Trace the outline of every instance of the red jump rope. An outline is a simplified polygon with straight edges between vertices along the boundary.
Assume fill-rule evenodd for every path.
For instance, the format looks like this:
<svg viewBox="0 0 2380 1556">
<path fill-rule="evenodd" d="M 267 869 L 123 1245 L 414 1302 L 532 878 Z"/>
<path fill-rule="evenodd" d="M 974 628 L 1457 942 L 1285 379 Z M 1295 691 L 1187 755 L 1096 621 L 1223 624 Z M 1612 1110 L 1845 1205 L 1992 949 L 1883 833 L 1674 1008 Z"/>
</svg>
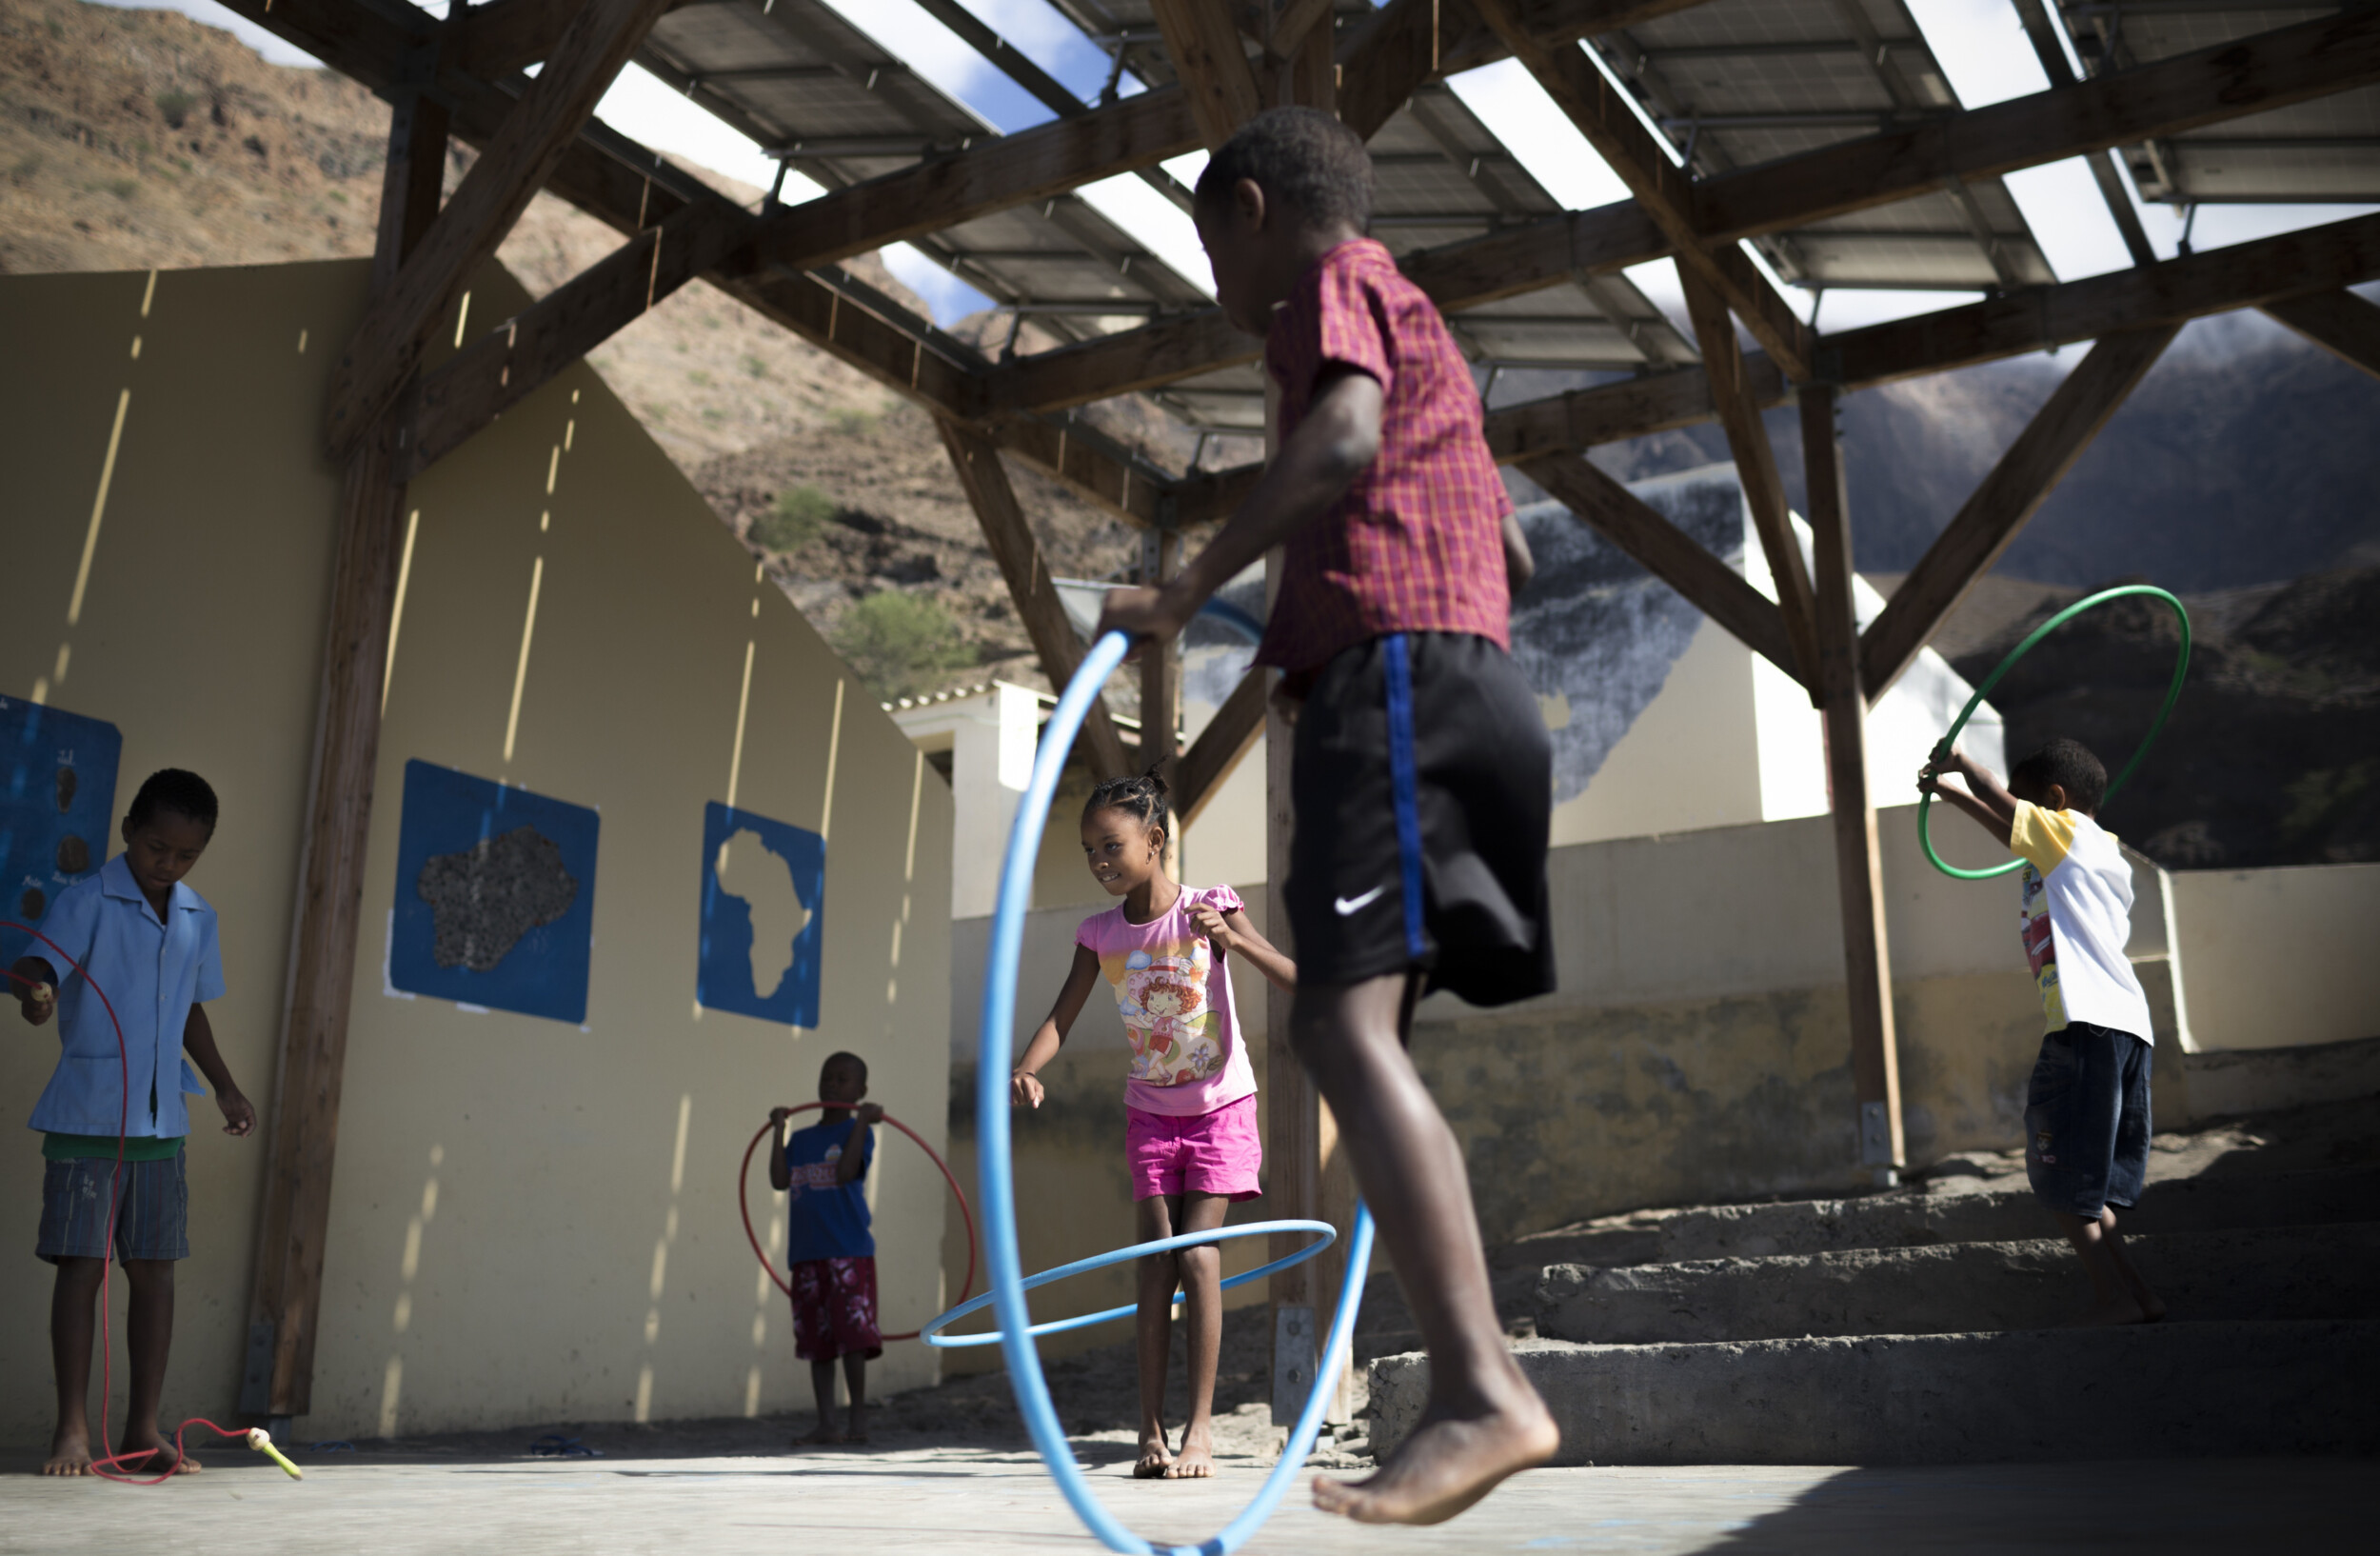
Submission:
<svg viewBox="0 0 2380 1556">
<path fill-rule="evenodd" d="M 129 1053 L 117 1015 L 100 984 L 51 939 L 31 927 L 11 921 L 0 921 L 0 928 L 22 929 L 43 944 L 98 996 L 114 1028 L 119 1048 L 121 1086 L 117 1151 L 110 1176 L 109 1209 L 103 1247 L 103 1278 L 100 1298 L 101 1353 L 103 1371 L 100 1441 L 103 1447 L 109 1439 L 109 1405 L 112 1383 L 109 1293 L 114 1255 L 113 1234 L 126 1139 L 129 1129 Z M 251 1448 L 268 1455 L 292 1478 L 303 1478 L 301 1469 L 281 1454 L 262 1428 L 227 1428 L 201 1416 L 186 1420 L 174 1433 L 175 1466 L 184 1457 L 183 1438 L 191 1426 L 202 1426 L 228 1439 L 239 1439 Z M 152 1458 L 155 1449 L 93 1458 L 92 1473 L 120 1484 L 153 1486 L 175 1475 L 174 1466 L 148 1479 L 116 1472 L 111 1466 L 127 1461 Z M 41 986 L 9 969 L 2 969 L 15 982 L 36 987 Z"/>
</svg>

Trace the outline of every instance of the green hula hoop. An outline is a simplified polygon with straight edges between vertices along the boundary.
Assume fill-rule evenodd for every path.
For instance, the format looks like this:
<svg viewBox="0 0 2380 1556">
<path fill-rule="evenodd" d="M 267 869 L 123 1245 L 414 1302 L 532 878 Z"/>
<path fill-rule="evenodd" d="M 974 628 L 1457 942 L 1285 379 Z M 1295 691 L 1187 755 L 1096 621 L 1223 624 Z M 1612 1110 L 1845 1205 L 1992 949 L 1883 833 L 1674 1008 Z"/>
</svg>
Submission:
<svg viewBox="0 0 2380 1556">
<path fill-rule="evenodd" d="M 2006 673 L 2042 640 L 2075 615 L 2120 598 L 2141 596 L 2157 600 L 2171 608 L 2180 628 L 2180 650 L 2167 694 L 2144 739 L 2107 788 L 2104 799 L 2111 801 L 2133 773 L 2163 728 L 2182 690 L 2192 651 L 2192 633 L 2188 615 L 2180 600 L 2167 590 L 2147 585 L 2126 585 L 2090 595 L 2057 612 L 2017 645 L 1977 688 L 1931 755 L 1934 763 L 1947 758 L 1968 720 Z M 1963 880 L 1990 879 L 2019 869 L 2025 861 L 2016 859 L 1984 869 L 1966 869 L 1947 864 L 1935 850 L 1930 839 L 1929 813 L 1934 791 L 1922 788 L 1916 820 L 1919 839 L 1927 858 L 1944 874 Z"/>
</svg>

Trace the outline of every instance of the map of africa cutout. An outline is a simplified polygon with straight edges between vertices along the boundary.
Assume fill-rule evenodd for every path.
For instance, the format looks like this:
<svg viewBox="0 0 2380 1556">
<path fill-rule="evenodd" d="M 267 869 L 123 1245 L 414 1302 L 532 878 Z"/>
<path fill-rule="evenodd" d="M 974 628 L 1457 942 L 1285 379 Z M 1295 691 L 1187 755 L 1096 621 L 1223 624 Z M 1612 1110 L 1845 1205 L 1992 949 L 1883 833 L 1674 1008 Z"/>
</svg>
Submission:
<svg viewBox="0 0 2380 1556">
<path fill-rule="evenodd" d="M 816 1028 L 820 1009 L 824 841 L 817 832 L 713 802 L 705 807 L 698 952 L 697 1003 L 703 1006 L 797 1027 Z"/>
</svg>

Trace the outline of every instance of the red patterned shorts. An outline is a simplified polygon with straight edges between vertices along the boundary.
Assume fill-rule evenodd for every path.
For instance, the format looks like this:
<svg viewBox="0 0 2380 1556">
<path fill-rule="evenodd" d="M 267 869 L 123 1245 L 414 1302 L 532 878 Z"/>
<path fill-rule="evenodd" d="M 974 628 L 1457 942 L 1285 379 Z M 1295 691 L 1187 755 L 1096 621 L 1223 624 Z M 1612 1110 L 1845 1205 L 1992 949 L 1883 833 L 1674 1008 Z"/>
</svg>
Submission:
<svg viewBox="0 0 2380 1556">
<path fill-rule="evenodd" d="M 873 1360 L 883 1353 L 878 1322 L 875 1263 L 871 1255 L 797 1262 L 790 1265 L 791 1300 L 797 1358 L 819 1363 L 855 1354 Z"/>
</svg>

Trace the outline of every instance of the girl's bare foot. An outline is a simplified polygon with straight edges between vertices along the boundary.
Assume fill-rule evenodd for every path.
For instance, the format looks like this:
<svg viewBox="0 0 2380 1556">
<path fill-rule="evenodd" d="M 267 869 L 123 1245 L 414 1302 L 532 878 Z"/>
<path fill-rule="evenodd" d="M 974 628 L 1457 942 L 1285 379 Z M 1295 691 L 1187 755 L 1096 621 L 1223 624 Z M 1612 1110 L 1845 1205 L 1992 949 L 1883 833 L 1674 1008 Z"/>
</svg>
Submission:
<svg viewBox="0 0 2380 1556">
<path fill-rule="evenodd" d="M 794 1446 L 837 1445 L 845 1441 L 844 1434 L 826 1422 L 822 1420 L 808 1434 L 796 1437 L 793 1441 Z"/>
<path fill-rule="evenodd" d="M 1133 1468 L 1133 1477 L 1137 1479 L 1165 1479 L 1174 1461 L 1161 1431 L 1153 1436 L 1144 1431 L 1140 1441 L 1140 1456 Z"/>
<path fill-rule="evenodd" d="M 1317 1507 L 1361 1523 L 1428 1525 L 1443 1522 L 1470 1507 L 1511 1474 L 1545 1463 L 1559 1446 L 1559 1432 L 1551 1416 L 1533 1394 L 1509 1408 L 1472 1418 L 1426 1419 L 1374 1475 L 1355 1484 L 1317 1477 L 1313 1490 Z"/>
<path fill-rule="evenodd" d="M 1180 1451 L 1164 1470 L 1164 1478 L 1171 1479 L 1211 1478 L 1216 1472 L 1213 1459 L 1211 1429 L 1190 1428 L 1185 1430 Z"/>
<path fill-rule="evenodd" d="M 40 1473 L 45 1476 L 86 1476 L 92 1473 L 87 1427 L 79 1426 L 70 1428 L 62 1427 L 53 1439 L 49 1457 L 44 1462 Z"/>
</svg>

